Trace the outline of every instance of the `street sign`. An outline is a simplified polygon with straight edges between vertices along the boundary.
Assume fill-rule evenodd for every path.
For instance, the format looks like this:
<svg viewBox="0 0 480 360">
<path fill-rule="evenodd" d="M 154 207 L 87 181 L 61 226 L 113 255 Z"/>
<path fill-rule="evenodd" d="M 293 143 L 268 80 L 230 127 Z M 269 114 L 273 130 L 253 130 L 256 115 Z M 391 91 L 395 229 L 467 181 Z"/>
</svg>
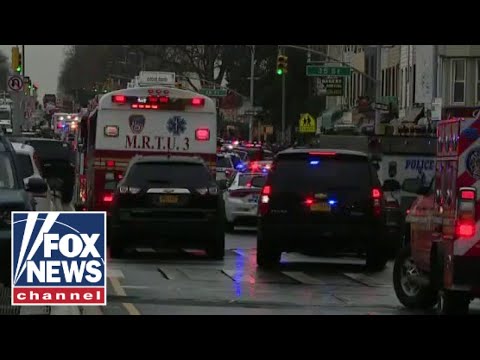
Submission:
<svg viewBox="0 0 480 360">
<path fill-rule="evenodd" d="M 316 131 L 316 120 L 310 114 L 306 113 L 305 114 L 301 114 L 301 116 L 299 122 L 299 132 L 302 133 L 315 133 Z"/>
<path fill-rule="evenodd" d="M 17 92 L 22 91 L 24 84 L 24 82 L 21 76 L 15 75 L 10 75 L 7 82 L 9 90 Z"/>
<path fill-rule="evenodd" d="M 343 96 L 344 94 L 344 78 L 342 77 L 332 77 L 328 76 L 330 77 L 322 77 L 320 80 L 321 84 L 326 91 L 326 95 L 329 96 Z"/>
<path fill-rule="evenodd" d="M 306 76 L 339 76 L 346 77 L 350 76 L 352 72 L 351 68 L 343 66 L 328 66 L 310 65 L 306 65 Z"/>
<path fill-rule="evenodd" d="M 227 96 L 227 89 L 219 88 L 221 89 L 203 88 L 199 90 L 201 94 L 210 97 L 223 97 Z"/>
</svg>

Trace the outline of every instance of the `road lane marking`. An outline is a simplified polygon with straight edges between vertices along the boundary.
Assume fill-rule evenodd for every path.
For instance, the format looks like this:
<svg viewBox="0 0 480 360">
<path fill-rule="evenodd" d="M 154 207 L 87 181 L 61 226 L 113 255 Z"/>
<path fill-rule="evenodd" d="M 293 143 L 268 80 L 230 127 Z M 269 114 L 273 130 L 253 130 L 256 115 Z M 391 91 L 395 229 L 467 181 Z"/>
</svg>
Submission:
<svg viewBox="0 0 480 360">
<path fill-rule="evenodd" d="M 151 248 L 135 248 L 136 252 L 141 253 L 156 253 L 157 251 L 155 249 Z"/>
<path fill-rule="evenodd" d="M 122 271 L 118 269 L 108 269 L 107 272 L 108 277 L 111 278 L 119 278 L 123 279 L 124 277 L 124 275 Z"/>
<path fill-rule="evenodd" d="M 126 297 L 127 295 L 125 291 L 122 287 L 118 278 L 109 278 L 112 286 L 116 294 L 116 295 Z M 122 304 L 130 315 L 141 315 L 140 311 L 131 303 L 122 303 Z"/>
<path fill-rule="evenodd" d="M 387 288 L 388 287 L 392 287 L 392 285 L 387 284 L 379 282 L 378 280 L 369 276 L 363 274 L 353 273 L 343 273 L 343 275 L 363 285 L 370 287 L 383 287 Z"/>
<path fill-rule="evenodd" d="M 325 281 L 318 279 L 315 278 L 302 272 L 292 271 L 283 271 L 282 273 L 287 276 L 303 284 L 310 285 L 325 285 L 326 283 Z"/>
</svg>

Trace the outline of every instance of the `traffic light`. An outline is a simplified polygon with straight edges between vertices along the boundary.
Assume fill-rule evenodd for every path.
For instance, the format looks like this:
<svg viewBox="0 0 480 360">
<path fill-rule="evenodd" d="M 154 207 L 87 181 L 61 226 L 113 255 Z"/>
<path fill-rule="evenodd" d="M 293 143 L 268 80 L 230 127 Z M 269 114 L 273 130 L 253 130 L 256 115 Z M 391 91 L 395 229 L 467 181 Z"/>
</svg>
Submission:
<svg viewBox="0 0 480 360">
<path fill-rule="evenodd" d="M 18 47 L 12 47 L 12 51 L 11 53 L 12 57 L 11 60 L 12 70 L 17 72 L 21 71 L 21 55 Z"/>
<path fill-rule="evenodd" d="M 277 60 L 277 69 L 276 71 L 277 75 L 281 76 L 287 73 L 288 71 L 288 57 L 284 55 L 278 55 Z"/>
</svg>

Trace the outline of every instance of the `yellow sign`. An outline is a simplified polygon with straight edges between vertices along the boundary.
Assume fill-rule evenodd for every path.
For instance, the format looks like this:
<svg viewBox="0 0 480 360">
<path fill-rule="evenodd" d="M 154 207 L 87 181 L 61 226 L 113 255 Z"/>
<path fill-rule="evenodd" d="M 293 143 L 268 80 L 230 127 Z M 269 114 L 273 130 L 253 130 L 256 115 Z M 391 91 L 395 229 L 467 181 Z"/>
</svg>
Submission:
<svg viewBox="0 0 480 360">
<path fill-rule="evenodd" d="M 316 120 L 310 114 L 306 113 L 301 115 L 299 122 L 299 132 L 302 133 L 315 133 L 316 131 Z"/>
</svg>

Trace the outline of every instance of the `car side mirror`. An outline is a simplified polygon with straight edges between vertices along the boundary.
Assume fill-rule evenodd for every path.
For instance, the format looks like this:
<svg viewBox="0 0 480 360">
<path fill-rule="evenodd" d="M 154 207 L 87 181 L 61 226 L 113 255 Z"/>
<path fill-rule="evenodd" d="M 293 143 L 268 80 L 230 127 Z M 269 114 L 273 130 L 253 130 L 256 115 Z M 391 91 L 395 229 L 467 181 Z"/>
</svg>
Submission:
<svg viewBox="0 0 480 360">
<path fill-rule="evenodd" d="M 256 176 L 252 178 L 251 182 L 250 182 L 252 187 L 261 188 L 265 185 L 266 179 L 266 177 L 264 176 Z"/>
<path fill-rule="evenodd" d="M 48 191 L 48 186 L 46 182 L 46 181 L 41 178 L 34 177 L 29 179 L 26 185 L 26 190 L 29 192 L 40 194 L 40 193 L 44 193 Z"/>
</svg>

